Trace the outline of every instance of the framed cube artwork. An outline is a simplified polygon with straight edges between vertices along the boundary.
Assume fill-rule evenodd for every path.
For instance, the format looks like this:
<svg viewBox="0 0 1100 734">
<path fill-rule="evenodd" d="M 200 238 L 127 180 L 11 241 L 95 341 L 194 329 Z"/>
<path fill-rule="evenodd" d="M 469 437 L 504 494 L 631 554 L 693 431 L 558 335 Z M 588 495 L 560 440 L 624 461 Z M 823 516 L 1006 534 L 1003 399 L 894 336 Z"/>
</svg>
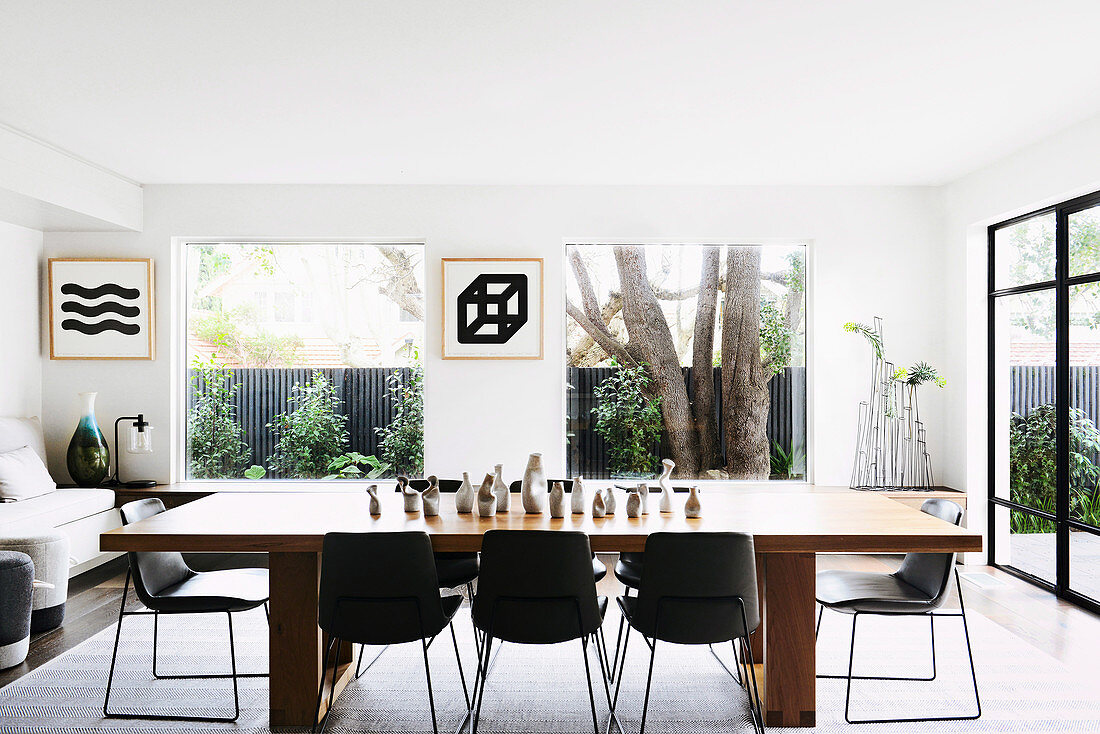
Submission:
<svg viewBox="0 0 1100 734">
<path fill-rule="evenodd" d="M 442 359 L 543 359 L 543 258 L 443 258 L 442 263 Z"/>
<path fill-rule="evenodd" d="M 155 359 L 154 272 L 153 259 L 114 259 L 52 258 L 48 261 L 48 281 L 50 325 L 50 358 L 56 360 L 151 360 Z"/>
</svg>

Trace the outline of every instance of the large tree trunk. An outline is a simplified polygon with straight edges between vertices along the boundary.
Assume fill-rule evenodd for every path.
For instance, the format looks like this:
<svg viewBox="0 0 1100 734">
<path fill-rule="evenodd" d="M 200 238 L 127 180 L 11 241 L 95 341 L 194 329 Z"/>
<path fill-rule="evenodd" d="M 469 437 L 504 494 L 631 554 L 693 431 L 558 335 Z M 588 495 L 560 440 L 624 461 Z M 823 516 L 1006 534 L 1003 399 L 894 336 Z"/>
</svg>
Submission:
<svg viewBox="0 0 1100 734">
<path fill-rule="evenodd" d="M 660 397 L 665 430 L 668 437 L 678 476 L 695 477 L 699 471 L 699 452 L 685 382 L 668 323 L 646 275 L 645 255 L 642 247 L 616 246 L 614 251 L 623 299 L 623 316 L 629 337 L 630 353 L 638 355 L 639 361 L 646 362 L 657 393 Z"/>
<path fill-rule="evenodd" d="M 692 385 L 693 389 L 692 412 L 700 453 L 700 471 L 717 468 L 720 451 L 717 429 L 713 364 L 715 323 L 720 261 L 720 247 L 709 247 L 704 249 L 694 328 L 692 370 Z"/>
<path fill-rule="evenodd" d="M 770 450 L 766 430 L 769 407 L 768 379 L 761 361 L 760 330 L 760 249 L 755 247 L 729 247 L 727 260 L 726 295 L 723 315 L 722 360 L 723 423 L 727 449 L 727 471 L 732 479 L 766 480 L 770 473 Z"/>
</svg>

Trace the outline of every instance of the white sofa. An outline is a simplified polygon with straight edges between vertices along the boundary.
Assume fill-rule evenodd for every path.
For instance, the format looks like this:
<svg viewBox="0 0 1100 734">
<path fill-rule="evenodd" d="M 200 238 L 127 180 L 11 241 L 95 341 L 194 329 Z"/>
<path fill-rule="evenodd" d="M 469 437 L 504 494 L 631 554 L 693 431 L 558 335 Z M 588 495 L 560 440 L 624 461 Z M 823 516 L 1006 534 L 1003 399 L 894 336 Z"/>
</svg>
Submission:
<svg viewBox="0 0 1100 734">
<path fill-rule="evenodd" d="M 114 491 L 101 488 L 60 488 L 47 494 L 14 502 L 0 503 L 0 538 L 28 535 L 44 529 L 55 529 L 68 536 L 70 543 L 70 577 L 90 569 L 121 554 L 99 552 L 99 534 L 121 526 L 121 519 L 115 505 Z M 0 417 L 0 453 L 16 450 L 29 445 L 45 462 L 45 448 L 41 424 L 38 418 L 22 418 Z"/>
</svg>

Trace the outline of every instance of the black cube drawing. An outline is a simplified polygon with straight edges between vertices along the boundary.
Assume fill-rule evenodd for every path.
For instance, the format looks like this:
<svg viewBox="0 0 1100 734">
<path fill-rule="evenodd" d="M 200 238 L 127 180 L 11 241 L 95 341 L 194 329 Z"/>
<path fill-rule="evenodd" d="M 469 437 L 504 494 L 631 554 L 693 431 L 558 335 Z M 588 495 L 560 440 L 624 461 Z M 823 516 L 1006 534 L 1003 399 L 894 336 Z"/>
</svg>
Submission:
<svg viewBox="0 0 1100 734">
<path fill-rule="evenodd" d="M 508 342 L 528 320 L 528 276 L 524 274 L 496 274 L 484 273 L 477 276 L 459 295 L 457 313 L 458 320 L 457 341 L 463 344 L 503 344 Z"/>
</svg>

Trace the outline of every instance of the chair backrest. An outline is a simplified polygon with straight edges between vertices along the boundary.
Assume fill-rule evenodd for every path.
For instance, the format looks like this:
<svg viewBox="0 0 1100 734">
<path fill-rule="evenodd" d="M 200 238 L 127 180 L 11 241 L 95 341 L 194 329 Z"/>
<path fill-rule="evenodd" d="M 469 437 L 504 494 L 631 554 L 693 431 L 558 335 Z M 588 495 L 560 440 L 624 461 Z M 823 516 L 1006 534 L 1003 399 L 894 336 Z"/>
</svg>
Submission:
<svg viewBox="0 0 1100 734">
<path fill-rule="evenodd" d="M 155 608 L 157 595 L 165 589 L 193 577 L 196 573 L 188 567 L 181 554 L 177 552 L 129 552 L 127 556 L 136 591 L 139 598 L 147 607 Z M 130 502 L 119 508 L 123 525 L 129 525 L 165 512 L 165 506 L 160 498 L 150 498 Z"/>
<path fill-rule="evenodd" d="M 749 534 L 736 532 L 692 532 L 688 533 L 655 533 L 648 537 L 633 624 L 643 634 L 670 642 L 686 644 L 709 644 L 733 640 L 753 631 L 759 626 L 760 618 L 753 537 Z M 744 619 L 738 599 L 744 603 Z"/>
<path fill-rule="evenodd" d="M 572 479 L 551 479 L 546 480 L 548 493 L 556 482 L 562 482 L 565 493 L 571 493 L 572 487 Z M 522 480 L 514 480 L 509 485 L 509 493 L 521 493 Z"/>
<path fill-rule="evenodd" d="M 403 532 L 337 533 L 325 534 L 322 550 L 318 618 L 321 629 L 342 640 L 361 644 L 382 645 L 413 641 L 432 636 L 446 625 L 439 592 L 437 576 L 430 538 L 425 532 Z"/>
<path fill-rule="evenodd" d="M 520 643 L 543 644 L 567 641 L 595 632 L 601 624 L 591 560 L 592 555 L 588 535 L 577 531 L 553 531 L 489 530 L 484 534 L 477 591 L 473 606 L 473 620 L 479 629 L 490 632 L 494 638 Z"/>
<path fill-rule="evenodd" d="M 460 488 L 462 483 L 462 479 L 438 479 L 438 485 L 441 493 L 457 493 Z M 418 491 L 422 492 L 429 487 L 429 483 L 427 479 L 411 479 L 409 483 L 412 488 Z"/>
<path fill-rule="evenodd" d="M 951 573 L 956 557 L 955 553 L 907 553 L 894 576 L 927 594 L 932 601 L 933 605 L 939 607 L 946 599 L 946 594 Z M 944 499 L 929 499 L 922 504 L 921 511 L 957 526 L 962 522 L 963 510 L 957 503 Z"/>
</svg>

